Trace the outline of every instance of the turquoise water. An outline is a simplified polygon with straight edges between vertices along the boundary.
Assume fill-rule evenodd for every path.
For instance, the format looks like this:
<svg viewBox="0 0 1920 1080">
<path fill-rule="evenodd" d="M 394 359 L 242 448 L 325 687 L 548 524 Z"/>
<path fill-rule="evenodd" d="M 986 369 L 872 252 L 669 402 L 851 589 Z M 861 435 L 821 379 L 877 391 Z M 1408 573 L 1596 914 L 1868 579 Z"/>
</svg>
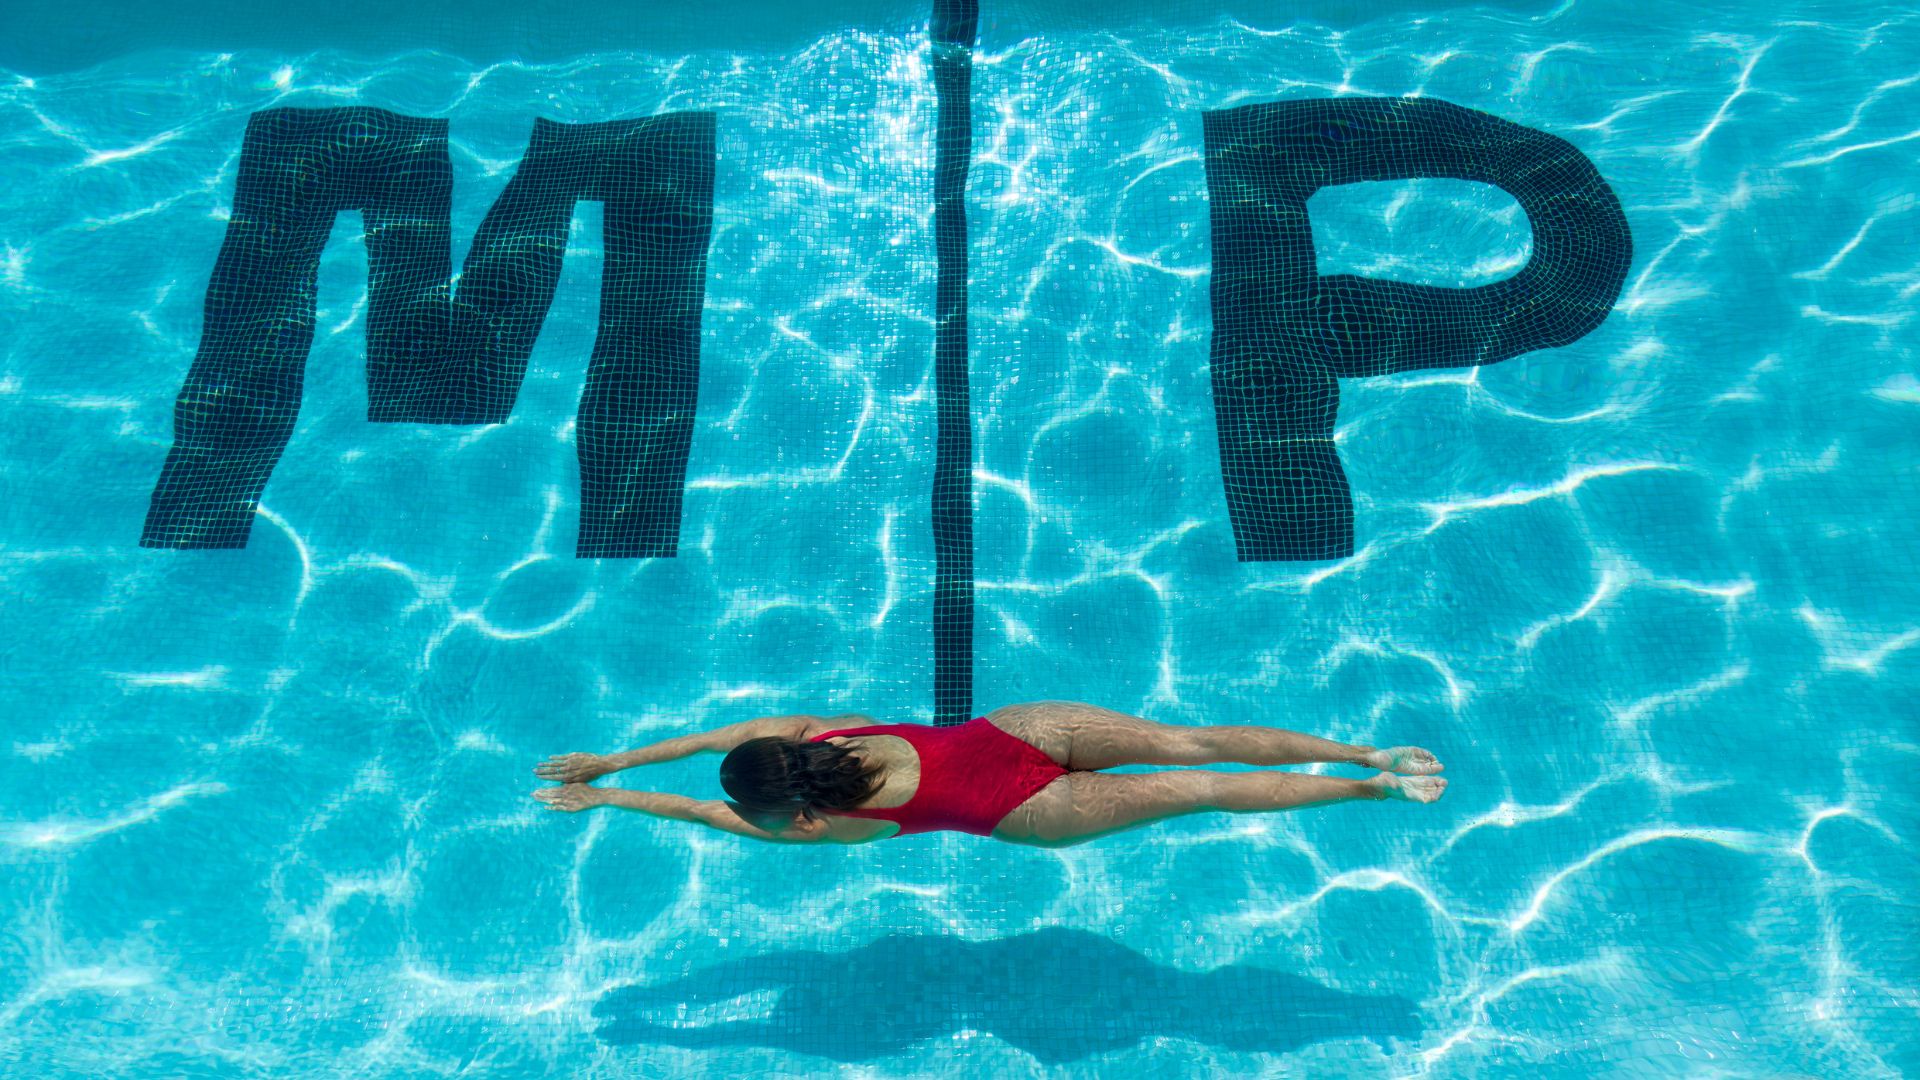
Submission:
<svg viewBox="0 0 1920 1080">
<path fill-rule="evenodd" d="M 1920 617 L 1916 524 L 1920 16 L 1893 5 L 1651 9 L 1570 3 L 1551 9 L 1441 8 L 1299 22 L 1167 5 L 1137 32 L 982 14 L 970 190 L 977 711 L 1042 697 L 1087 700 L 1172 724 L 1273 723 L 1347 741 L 1431 747 L 1453 783 L 1439 805 L 1351 804 L 1275 815 L 1196 815 L 1058 851 L 945 832 L 850 848 L 769 845 L 631 813 L 550 814 L 528 797 L 537 760 L 565 750 L 614 750 L 760 715 L 865 711 L 890 722 L 931 716 L 932 91 L 924 25 L 905 15 L 767 45 L 638 49 L 516 61 L 478 49 L 177 45 L 0 76 L 0 714 L 0 1065 L 37 1076 L 993 1075 L 1896 1076 L 1920 1071 L 1914 970 Z M 575 560 L 578 481 L 571 429 L 599 304 L 600 208 L 580 204 L 560 287 L 511 422 L 467 429 L 365 422 L 366 255 L 356 214 L 341 215 L 324 258 L 303 411 L 244 551 L 153 551 L 136 547 L 229 211 L 243 126 L 258 109 L 364 104 L 451 121 L 456 264 L 524 150 L 534 116 L 577 123 L 695 108 L 720 114 L 697 422 L 677 559 Z M 1579 343 L 1485 368 L 1345 382 L 1337 439 L 1356 499 L 1357 555 L 1335 563 L 1237 563 L 1225 510 L 1208 375 L 1208 227 L 1199 110 L 1337 94 L 1436 96 L 1563 136 L 1592 158 L 1627 210 L 1635 259 L 1612 317 Z M 1530 254 L 1528 223 L 1508 195 L 1464 182 L 1422 181 L 1325 191 L 1312 204 L 1321 270 L 1466 286 L 1510 275 Z M 716 798 L 711 755 L 605 781 Z"/>
</svg>

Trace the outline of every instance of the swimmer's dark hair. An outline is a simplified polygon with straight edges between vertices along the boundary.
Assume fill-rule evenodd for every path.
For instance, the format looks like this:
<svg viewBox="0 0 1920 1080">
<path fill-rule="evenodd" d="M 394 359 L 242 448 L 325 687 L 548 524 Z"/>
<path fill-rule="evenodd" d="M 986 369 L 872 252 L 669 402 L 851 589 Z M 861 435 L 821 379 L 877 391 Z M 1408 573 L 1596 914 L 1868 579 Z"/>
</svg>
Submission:
<svg viewBox="0 0 1920 1080">
<path fill-rule="evenodd" d="M 745 740 L 728 753 L 720 765 L 721 785 L 731 799 L 744 810 L 759 816 L 789 816 L 797 811 L 816 821 L 819 811 L 835 811 L 851 808 L 871 795 L 879 785 L 880 764 L 868 764 L 847 747 L 827 742 L 806 742 L 783 737 L 771 736 Z"/>
</svg>

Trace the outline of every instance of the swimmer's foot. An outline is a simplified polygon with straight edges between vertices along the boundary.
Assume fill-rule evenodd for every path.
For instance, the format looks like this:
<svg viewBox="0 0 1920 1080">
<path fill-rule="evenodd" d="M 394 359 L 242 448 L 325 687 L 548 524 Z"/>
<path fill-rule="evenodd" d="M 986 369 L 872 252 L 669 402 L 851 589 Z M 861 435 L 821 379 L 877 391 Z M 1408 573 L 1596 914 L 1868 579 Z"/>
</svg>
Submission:
<svg viewBox="0 0 1920 1080">
<path fill-rule="evenodd" d="M 1443 794 L 1448 783 L 1446 778 L 1430 776 L 1401 776 L 1383 771 L 1365 782 L 1383 791 L 1386 797 L 1410 802 L 1429 803 L 1437 801 Z"/>
<path fill-rule="evenodd" d="M 1365 764 L 1378 769 L 1410 776 L 1421 776 L 1441 772 L 1444 767 L 1430 752 L 1422 748 L 1410 746 L 1399 746 L 1375 750 L 1368 754 Z"/>
</svg>

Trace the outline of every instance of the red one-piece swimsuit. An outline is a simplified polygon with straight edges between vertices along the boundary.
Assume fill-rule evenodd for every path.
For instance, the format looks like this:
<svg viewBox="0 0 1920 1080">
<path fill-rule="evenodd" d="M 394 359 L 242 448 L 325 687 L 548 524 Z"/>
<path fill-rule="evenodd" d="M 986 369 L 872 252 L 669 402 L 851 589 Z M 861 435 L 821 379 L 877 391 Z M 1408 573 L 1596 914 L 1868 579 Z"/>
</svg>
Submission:
<svg viewBox="0 0 1920 1080">
<path fill-rule="evenodd" d="M 916 793 L 904 804 L 892 808 L 836 810 L 831 813 L 893 821 L 901 826 L 896 836 L 944 829 L 989 836 L 1003 817 L 1066 770 L 1034 746 L 1000 729 L 981 716 L 965 724 L 941 726 L 908 723 L 886 724 L 830 731 L 814 737 L 811 741 L 850 735 L 895 735 L 908 740 L 920 757 L 920 780 Z"/>
</svg>

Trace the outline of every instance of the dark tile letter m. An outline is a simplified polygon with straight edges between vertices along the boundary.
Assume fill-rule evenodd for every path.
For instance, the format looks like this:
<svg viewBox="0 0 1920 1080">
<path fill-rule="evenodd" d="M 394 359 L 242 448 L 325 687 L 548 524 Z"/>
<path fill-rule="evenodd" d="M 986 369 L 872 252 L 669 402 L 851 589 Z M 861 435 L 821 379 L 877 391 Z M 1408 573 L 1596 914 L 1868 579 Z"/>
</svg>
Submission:
<svg viewBox="0 0 1920 1080">
<path fill-rule="evenodd" d="M 242 147 L 232 217 L 207 291 L 203 337 L 176 404 L 175 438 L 152 497 L 140 545 L 157 548 L 244 548 L 261 493 L 293 430 L 313 334 L 318 260 L 337 211 L 362 212 L 369 260 L 368 345 L 370 421 L 484 425 L 507 420 L 556 287 L 575 200 L 604 203 L 606 258 L 598 329 L 575 427 L 583 498 L 576 554 L 581 557 L 674 556 L 696 399 L 706 256 L 711 229 L 715 153 L 713 113 L 687 112 L 585 125 L 535 120 L 529 150 L 481 225 L 452 295 L 448 122 L 366 107 L 269 109 L 251 116 Z"/>
</svg>

